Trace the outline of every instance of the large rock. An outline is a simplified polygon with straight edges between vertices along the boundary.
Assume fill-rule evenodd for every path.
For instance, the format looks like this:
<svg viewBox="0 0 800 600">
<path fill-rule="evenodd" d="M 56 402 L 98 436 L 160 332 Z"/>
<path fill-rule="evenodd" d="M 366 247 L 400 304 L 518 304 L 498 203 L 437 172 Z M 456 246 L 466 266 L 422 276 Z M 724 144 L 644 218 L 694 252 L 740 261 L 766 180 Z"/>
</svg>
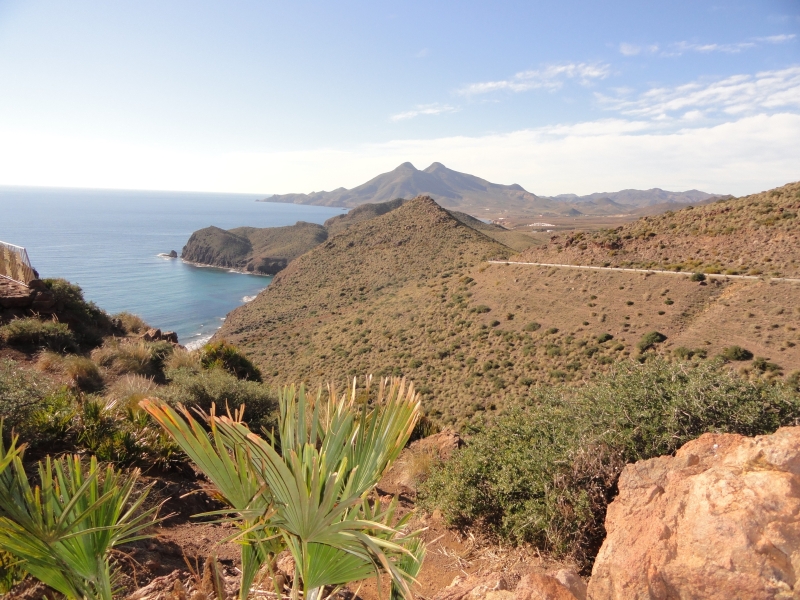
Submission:
<svg viewBox="0 0 800 600">
<path fill-rule="evenodd" d="M 619 480 L 619 496 L 609 506 L 606 522 L 607 536 L 596 560 L 588 591 L 589 600 L 686 599 L 800 599 L 800 427 L 780 428 L 774 435 L 751 438 L 728 434 L 706 434 L 682 447 L 674 457 L 661 457 L 626 466 Z"/>
<path fill-rule="evenodd" d="M 433 600 L 575 600 L 582 596 L 573 594 L 569 587 L 561 583 L 555 576 L 532 573 L 522 576 L 512 573 L 492 573 L 483 575 L 471 575 L 464 577 L 458 577 L 446 588 L 437 593 Z M 576 574 L 570 572 L 569 579 L 575 578 L 580 581 L 579 590 L 583 584 Z"/>
</svg>

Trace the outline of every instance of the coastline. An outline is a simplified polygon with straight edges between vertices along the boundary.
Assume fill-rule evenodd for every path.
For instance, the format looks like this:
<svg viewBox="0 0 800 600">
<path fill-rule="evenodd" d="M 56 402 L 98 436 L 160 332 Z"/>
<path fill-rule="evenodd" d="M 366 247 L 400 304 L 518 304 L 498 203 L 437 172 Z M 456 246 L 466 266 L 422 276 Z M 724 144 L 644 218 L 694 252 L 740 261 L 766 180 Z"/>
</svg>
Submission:
<svg viewBox="0 0 800 600">
<path fill-rule="evenodd" d="M 253 272 L 241 269 L 238 269 L 230 267 L 221 267 L 221 266 L 191 261 L 178 257 L 178 259 L 185 264 L 199 268 L 211 268 L 223 270 L 227 272 L 262 277 L 273 277 L 275 276 L 258 272 Z"/>
</svg>

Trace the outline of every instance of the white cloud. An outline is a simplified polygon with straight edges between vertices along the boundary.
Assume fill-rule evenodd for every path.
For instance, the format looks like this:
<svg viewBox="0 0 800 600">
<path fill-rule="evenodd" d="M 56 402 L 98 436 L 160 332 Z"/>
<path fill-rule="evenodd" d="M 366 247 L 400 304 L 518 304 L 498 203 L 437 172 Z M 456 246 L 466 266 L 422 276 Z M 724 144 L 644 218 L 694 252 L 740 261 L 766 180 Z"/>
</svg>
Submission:
<svg viewBox="0 0 800 600">
<path fill-rule="evenodd" d="M 661 87 L 653 88 L 632 99 L 628 93 L 612 97 L 596 94 L 602 106 L 631 116 L 666 119 L 675 113 L 696 115 L 699 110 L 723 116 L 753 114 L 758 112 L 791 109 L 800 109 L 800 65 L 781 70 L 760 72 L 754 75 L 742 74 L 715 81 L 699 81 L 672 87 Z"/>
<path fill-rule="evenodd" d="M 683 128 L 666 132 L 651 120 L 610 119 L 491 135 L 402 140 L 343 148 L 323 148 L 300 151 L 214 154 L 174 151 L 158 147 L 139 147 L 99 141 L 35 136 L 28 132 L 0 130 L 0 184 L 274 193 L 353 187 L 408 160 L 421 168 L 437 160 L 450 167 L 502 183 L 518 183 L 537 194 L 582 193 L 629 188 L 701 189 L 712 192 L 746 194 L 800 179 L 800 114 L 751 115 L 718 125 L 697 127 L 685 121 Z"/>
<path fill-rule="evenodd" d="M 566 63 L 545 66 L 541 69 L 519 72 L 509 79 L 469 84 L 457 92 L 467 96 L 489 93 L 502 90 L 521 92 L 539 88 L 554 90 L 561 88 L 565 80 L 571 79 L 576 80 L 583 85 L 588 85 L 593 80 L 606 78 L 610 73 L 610 65 L 598 63 Z"/>
<path fill-rule="evenodd" d="M 396 122 L 398 121 L 411 119 L 421 115 L 436 115 L 446 113 L 456 112 L 459 108 L 445 104 L 433 103 L 435 104 L 417 105 L 414 109 L 400 113 L 395 114 L 390 116 L 390 120 Z"/>
<path fill-rule="evenodd" d="M 429 49 L 428 48 L 424 48 L 420 50 L 414 55 L 415 57 L 416 58 L 422 58 L 426 57 L 429 53 Z"/>
<path fill-rule="evenodd" d="M 763 44 L 779 44 L 792 41 L 796 38 L 796 34 L 780 34 L 769 36 L 752 38 L 746 41 L 731 43 L 699 43 L 684 41 L 672 42 L 659 55 L 668 57 L 680 56 L 688 52 L 709 53 L 718 52 L 730 54 L 737 54 L 743 51 L 757 47 Z M 619 45 L 619 52 L 625 56 L 634 56 L 640 54 L 653 54 L 658 53 L 660 48 L 659 44 L 654 44 L 643 46 L 624 42 Z"/>
</svg>

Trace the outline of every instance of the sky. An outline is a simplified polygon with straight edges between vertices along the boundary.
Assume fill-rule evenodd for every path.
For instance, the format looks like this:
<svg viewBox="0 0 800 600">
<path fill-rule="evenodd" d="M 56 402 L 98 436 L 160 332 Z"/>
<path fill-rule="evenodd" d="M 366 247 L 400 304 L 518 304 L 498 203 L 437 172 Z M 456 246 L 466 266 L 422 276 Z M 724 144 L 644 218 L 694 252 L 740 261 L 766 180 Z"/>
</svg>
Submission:
<svg viewBox="0 0 800 600">
<path fill-rule="evenodd" d="M 408 160 L 421 169 L 435 161 L 498 183 L 518 183 L 535 194 L 588 193 L 633 188 L 693 189 L 742 195 L 800 180 L 800 0 L 546 1 L 350 1 L 328 2 L 244 0 L 234 2 L 187 0 L 121 2 L 0 0 L 0 185 L 14 185 L 264 193 L 308 192 L 355 186 Z"/>
</svg>

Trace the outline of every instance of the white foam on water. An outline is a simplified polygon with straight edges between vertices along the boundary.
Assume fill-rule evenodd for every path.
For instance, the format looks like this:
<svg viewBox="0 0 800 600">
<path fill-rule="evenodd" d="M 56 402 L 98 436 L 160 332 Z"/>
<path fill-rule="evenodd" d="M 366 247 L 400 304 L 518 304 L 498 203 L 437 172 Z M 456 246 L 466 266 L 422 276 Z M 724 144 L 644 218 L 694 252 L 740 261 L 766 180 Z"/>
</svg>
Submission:
<svg viewBox="0 0 800 600">
<path fill-rule="evenodd" d="M 247 295 L 243 297 L 242 300 L 244 303 L 248 303 L 254 300 L 257 296 L 253 295 L 251 296 L 247 296 Z"/>
</svg>

